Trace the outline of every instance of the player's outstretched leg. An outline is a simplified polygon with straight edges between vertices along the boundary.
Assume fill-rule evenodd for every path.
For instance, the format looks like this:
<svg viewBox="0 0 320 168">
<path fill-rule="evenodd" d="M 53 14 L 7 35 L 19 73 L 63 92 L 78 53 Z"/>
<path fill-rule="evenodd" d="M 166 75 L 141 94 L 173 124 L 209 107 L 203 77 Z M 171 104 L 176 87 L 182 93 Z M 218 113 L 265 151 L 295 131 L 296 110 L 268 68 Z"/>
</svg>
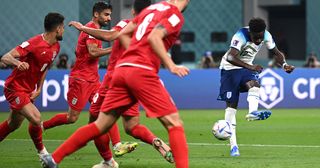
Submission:
<svg viewBox="0 0 320 168">
<path fill-rule="evenodd" d="M 267 110 L 258 111 L 258 108 L 260 96 L 259 92 L 260 88 L 256 87 L 253 87 L 248 90 L 248 94 L 247 99 L 249 107 L 249 112 L 246 116 L 246 118 L 248 121 L 263 120 L 264 120 L 270 117 L 271 115 L 271 111 Z"/>
<path fill-rule="evenodd" d="M 261 120 L 265 120 L 271 116 L 272 112 L 268 110 L 263 110 L 261 111 L 255 111 L 251 112 L 246 115 L 246 120 L 251 121 Z"/>
<path fill-rule="evenodd" d="M 236 136 L 236 114 L 237 110 L 229 107 L 225 109 L 225 120 L 229 121 L 231 123 L 231 127 L 232 133 L 230 140 L 230 146 L 231 148 L 230 152 L 230 156 L 240 156 L 239 148 L 238 148 Z"/>
<path fill-rule="evenodd" d="M 174 163 L 174 160 L 172 152 L 170 147 L 163 141 L 159 138 L 155 138 L 152 143 L 153 147 L 169 162 L 172 163 Z"/>
</svg>

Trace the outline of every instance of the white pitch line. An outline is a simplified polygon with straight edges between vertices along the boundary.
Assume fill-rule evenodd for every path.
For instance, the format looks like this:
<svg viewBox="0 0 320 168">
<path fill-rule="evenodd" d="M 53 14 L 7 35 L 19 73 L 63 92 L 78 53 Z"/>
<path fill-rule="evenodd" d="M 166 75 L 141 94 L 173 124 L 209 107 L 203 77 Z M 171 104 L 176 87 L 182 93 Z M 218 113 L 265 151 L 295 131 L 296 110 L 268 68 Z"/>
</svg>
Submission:
<svg viewBox="0 0 320 168">
<path fill-rule="evenodd" d="M 320 148 L 320 146 L 314 145 L 277 145 L 259 144 L 238 144 L 238 146 L 247 147 L 273 147 L 290 148 Z M 193 146 L 229 146 L 229 144 L 224 144 L 206 143 L 188 143 L 188 145 Z M 31 139 L 5 139 L 5 141 L 30 141 L 31 143 Z M 47 139 L 42 141 L 53 142 L 63 142 L 66 140 L 49 140 Z M 142 142 L 137 142 L 143 144 L 145 144 Z"/>
</svg>

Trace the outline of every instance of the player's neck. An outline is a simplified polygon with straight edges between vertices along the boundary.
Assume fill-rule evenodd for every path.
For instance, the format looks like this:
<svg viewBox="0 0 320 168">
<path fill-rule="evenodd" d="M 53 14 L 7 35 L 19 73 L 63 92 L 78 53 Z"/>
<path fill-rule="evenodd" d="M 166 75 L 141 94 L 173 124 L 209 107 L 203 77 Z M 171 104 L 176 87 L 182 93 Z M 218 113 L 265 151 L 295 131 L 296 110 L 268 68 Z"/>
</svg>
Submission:
<svg viewBox="0 0 320 168">
<path fill-rule="evenodd" d="M 56 37 L 54 33 L 47 32 L 43 33 L 42 38 L 43 36 L 43 38 L 47 43 L 51 45 L 57 42 L 57 41 Z"/>
<path fill-rule="evenodd" d="M 98 22 L 97 20 L 93 19 L 92 20 L 92 21 L 99 30 L 101 27 L 101 26 Z"/>
<path fill-rule="evenodd" d="M 168 3 L 173 5 L 177 7 L 180 12 L 184 9 L 184 5 L 182 3 L 175 0 L 169 0 L 165 1 L 168 2 Z"/>
</svg>

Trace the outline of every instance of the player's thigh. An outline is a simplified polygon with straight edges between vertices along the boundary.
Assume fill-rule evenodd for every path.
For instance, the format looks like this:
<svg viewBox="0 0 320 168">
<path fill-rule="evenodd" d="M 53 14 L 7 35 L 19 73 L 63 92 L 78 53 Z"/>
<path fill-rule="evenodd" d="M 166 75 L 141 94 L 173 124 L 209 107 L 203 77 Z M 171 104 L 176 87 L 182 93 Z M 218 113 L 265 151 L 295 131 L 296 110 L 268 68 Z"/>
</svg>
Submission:
<svg viewBox="0 0 320 168">
<path fill-rule="evenodd" d="M 34 125 L 40 125 L 41 121 L 41 115 L 39 111 L 33 103 L 29 103 L 23 107 L 20 111 L 20 114 L 24 116 L 26 118 Z"/>
<path fill-rule="evenodd" d="M 156 73 L 146 70 L 141 70 L 141 72 L 138 72 L 133 75 L 135 80 L 132 82 L 128 84 L 132 93 L 139 102 L 145 108 L 147 116 L 150 117 L 159 117 L 167 115 L 173 113 L 177 112 L 177 109 L 170 95 L 164 86 L 162 82 Z"/>
<path fill-rule="evenodd" d="M 97 87 L 95 84 L 82 80 L 73 78 L 69 78 L 69 89 L 67 94 L 67 98 L 69 106 L 73 110 L 81 112 L 82 110 L 85 106 L 88 101 L 90 101 L 91 97 L 95 91 Z"/>
<path fill-rule="evenodd" d="M 26 92 L 18 92 L 10 90 L 6 88 L 4 90 L 4 94 L 6 99 L 9 103 L 10 105 L 10 109 L 11 109 L 15 111 L 20 111 L 23 107 L 31 102 L 30 98 L 30 94 Z"/>
<path fill-rule="evenodd" d="M 259 73 L 257 72 L 246 69 L 242 69 L 242 73 L 241 86 L 242 87 L 248 90 L 249 88 L 256 87 L 260 87 L 259 80 Z"/>
<path fill-rule="evenodd" d="M 218 100 L 220 100 L 230 102 L 237 102 L 239 98 L 239 88 L 241 84 L 241 70 L 237 70 L 221 70 L 220 89 Z"/>
</svg>

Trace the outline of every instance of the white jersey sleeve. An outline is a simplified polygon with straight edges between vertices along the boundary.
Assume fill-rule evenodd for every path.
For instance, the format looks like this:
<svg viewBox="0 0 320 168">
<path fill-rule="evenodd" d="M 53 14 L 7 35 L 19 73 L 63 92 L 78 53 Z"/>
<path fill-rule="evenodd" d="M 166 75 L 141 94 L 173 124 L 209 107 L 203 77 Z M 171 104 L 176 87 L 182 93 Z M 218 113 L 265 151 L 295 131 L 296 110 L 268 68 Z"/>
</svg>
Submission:
<svg viewBox="0 0 320 168">
<path fill-rule="evenodd" d="M 276 45 L 272 37 L 272 36 L 269 31 L 266 30 L 264 36 L 264 41 L 266 45 L 266 47 L 270 50 L 274 49 L 274 48 Z"/>
<path fill-rule="evenodd" d="M 234 48 L 240 51 L 241 51 L 242 47 L 246 44 L 247 41 L 245 37 L 241 31 L 240 30 L 235 34 L 234 35 L 231 41 L 230 47 Z"/>
</svg>

